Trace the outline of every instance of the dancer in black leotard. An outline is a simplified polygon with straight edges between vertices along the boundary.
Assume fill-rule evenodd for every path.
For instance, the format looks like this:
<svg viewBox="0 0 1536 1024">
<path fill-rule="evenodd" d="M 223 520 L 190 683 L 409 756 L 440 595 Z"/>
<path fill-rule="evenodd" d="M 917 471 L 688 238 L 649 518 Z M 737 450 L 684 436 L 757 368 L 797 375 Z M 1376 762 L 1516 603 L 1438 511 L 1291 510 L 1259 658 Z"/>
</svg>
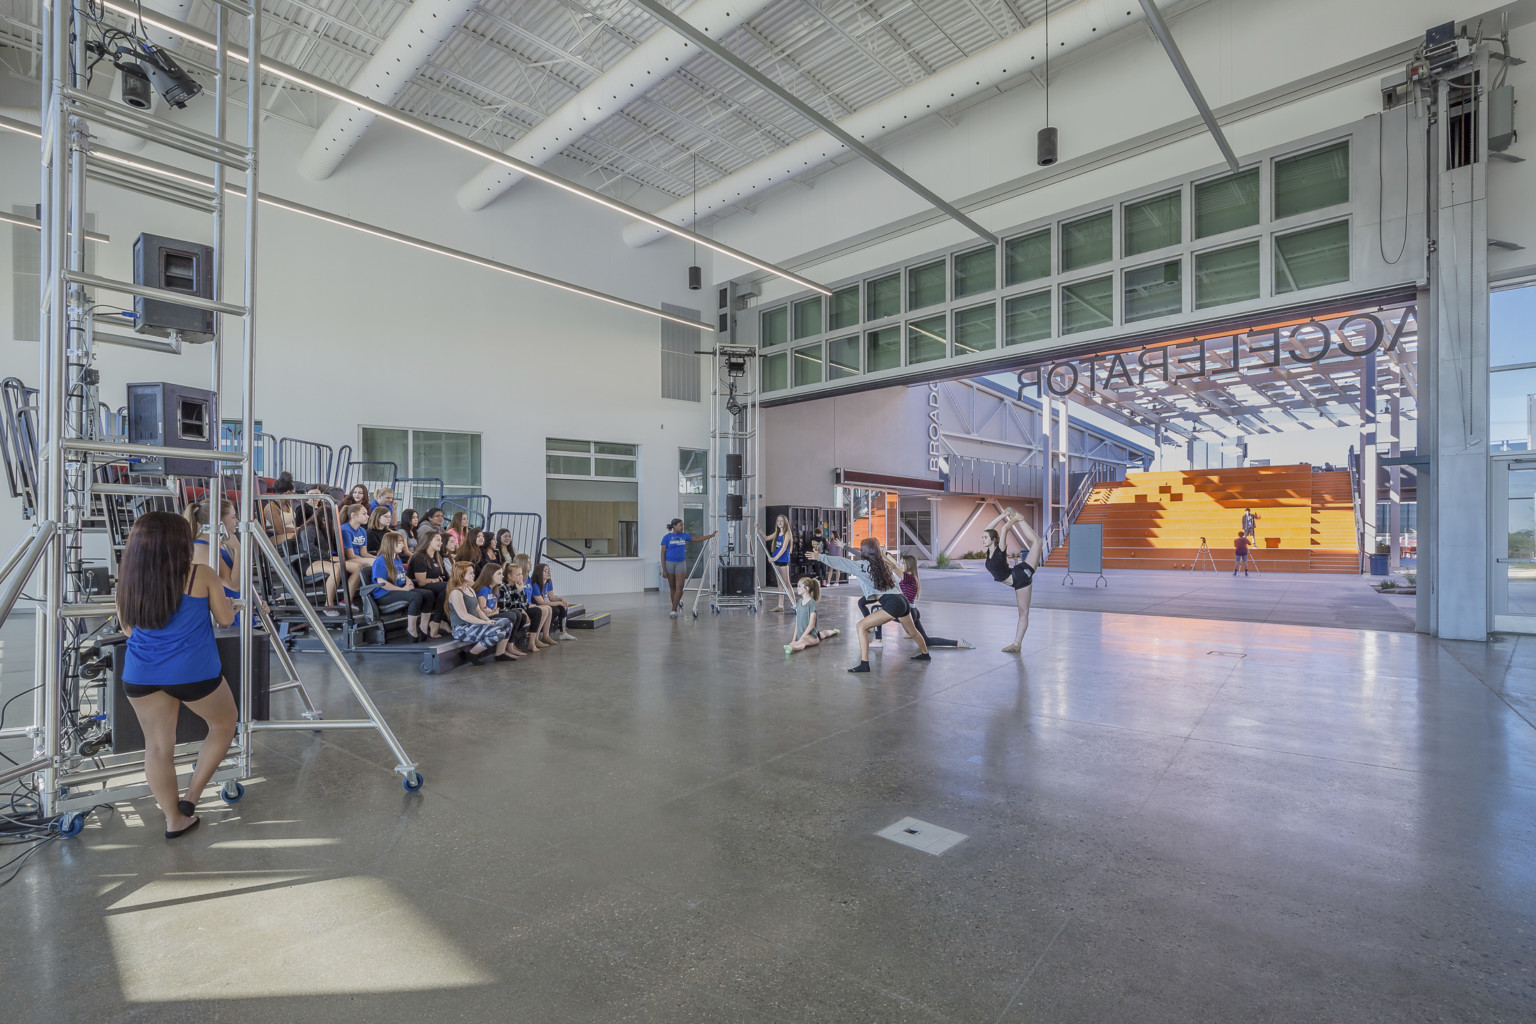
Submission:
<svg viewBox="0 0 1536 1024">
<path fill-rule="evenodd" d="M 1019 653 L 1028 624 L 1032 593 L 1032 579 L 1045 554 L 1040 538 L 1020 514 L 1009 508 L 986 529 L 987 547 L 986 567 L 995 581 L 1009 584 L 1015 592 L 1018 615 L 1015 640 L 1001 650 L 1008 653 Z M 1008 527 L 1018 525 L 1023 532 L 1028 548 L 1019 561 L 1010 566 L 1004 539 Z"/>
</svg>

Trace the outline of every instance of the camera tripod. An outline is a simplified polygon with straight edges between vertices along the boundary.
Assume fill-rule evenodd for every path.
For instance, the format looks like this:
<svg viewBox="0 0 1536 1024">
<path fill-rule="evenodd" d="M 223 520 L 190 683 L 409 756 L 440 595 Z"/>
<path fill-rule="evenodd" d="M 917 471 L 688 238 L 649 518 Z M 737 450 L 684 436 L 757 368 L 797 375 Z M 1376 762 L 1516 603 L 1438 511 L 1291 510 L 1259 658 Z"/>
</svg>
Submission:
<svg viewBox="0 0 1536 1024">
<path fill-rule="evenodd" d="M 1202 571 L 1208 568 L 1212 572 L 1217 571 L 1213 555 L 1209 548 L 1206 537 L 1201 537 L 1201 544 L 1191 565 L 1191 571 Z"/>
</svg>

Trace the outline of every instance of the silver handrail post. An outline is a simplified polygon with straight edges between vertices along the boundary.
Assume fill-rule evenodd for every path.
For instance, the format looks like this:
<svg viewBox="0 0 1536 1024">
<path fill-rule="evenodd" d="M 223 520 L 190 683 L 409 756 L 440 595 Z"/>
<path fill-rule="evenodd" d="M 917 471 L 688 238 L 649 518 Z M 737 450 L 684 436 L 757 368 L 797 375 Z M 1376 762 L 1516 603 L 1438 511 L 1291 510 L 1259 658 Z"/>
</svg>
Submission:
<svg viewBox="0 0 1536 1024">
<path fill-rule="evenodd" d="M 259 129 L 262 107 L 260 93 L 261 71 L 261 0 L 250 0 L 249 15 L 246 132 L 245 144 L 249 152 L 245 196 L 245 246 L 243 272 L 243 303 L 244 307 L 242 359 L 242 437 L 249 444 L 254 438 L 254 345 L 257 291 L 256 264 Z M 238 577 L 241 597 L 251 607 L 253 555 L 250 537 L 270 549 L 270 543 L 253 519 L 254 459 L 248 452 L 241 468 L 241 524 L 249 539 L 240 546 Z M 240 621 L 241 708 L 241 772 L 250 772 L 252 745 L 251 706 L 253 659 L 253 615 L 247 613 Z M 221 40 L 217 59 L 222 67 L 228 40 Z"/>
</svg>

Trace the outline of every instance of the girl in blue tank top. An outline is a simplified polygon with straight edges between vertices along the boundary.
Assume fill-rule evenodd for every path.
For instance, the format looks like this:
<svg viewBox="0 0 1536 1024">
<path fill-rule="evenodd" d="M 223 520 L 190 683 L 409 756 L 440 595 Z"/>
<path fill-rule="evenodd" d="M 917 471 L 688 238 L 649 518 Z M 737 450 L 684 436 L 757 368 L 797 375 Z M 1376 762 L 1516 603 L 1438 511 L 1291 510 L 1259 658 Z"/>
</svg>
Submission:
<svg viewBox="0 0 1536 1024">
<path fill-rule="evenodd" d="M 209 565 L 193 563 L 194 539 L 188 520 L 171 512 L 148 512 L 135 521 L 120 562 L 116 600 L 118 623 L 127 636 L 122 672 L 123 688 L 145 735 L 145 776 L 166 821 L 166 838 L 177 838 L 200 823 L 195 811 L 203 791 L 227 753 L 235 733 L 237 714 L 233 696 L 223 677 L 212 621 L 228 627 L 236 612 L 217 573 Z M 184 796 L 179 792 L 174 756 L 178 716 L 183 703 L 206 722 L 208 730 Z"/>
</svg>

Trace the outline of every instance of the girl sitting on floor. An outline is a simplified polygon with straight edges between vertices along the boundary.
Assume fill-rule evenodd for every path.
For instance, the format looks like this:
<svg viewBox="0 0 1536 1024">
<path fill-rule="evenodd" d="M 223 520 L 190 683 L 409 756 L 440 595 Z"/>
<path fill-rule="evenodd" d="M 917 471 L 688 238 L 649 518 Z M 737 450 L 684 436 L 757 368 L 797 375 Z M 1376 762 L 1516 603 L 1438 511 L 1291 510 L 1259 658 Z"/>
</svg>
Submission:
<svg viewBox="0 0 1536 1024">
<path fill-rule="evenodd" d="M 786 655 L 796 651 L 801 651 L 811 646 L 817 646 L 824 640 L 838 636 L 840 631 L 836 629 L 818 629 L 817 606 L 820 595 L 820 585 L 813 577 L 803 577 L 796 586 L 795 617 L 795 638 L 783 647 Z"/>
</svg>

